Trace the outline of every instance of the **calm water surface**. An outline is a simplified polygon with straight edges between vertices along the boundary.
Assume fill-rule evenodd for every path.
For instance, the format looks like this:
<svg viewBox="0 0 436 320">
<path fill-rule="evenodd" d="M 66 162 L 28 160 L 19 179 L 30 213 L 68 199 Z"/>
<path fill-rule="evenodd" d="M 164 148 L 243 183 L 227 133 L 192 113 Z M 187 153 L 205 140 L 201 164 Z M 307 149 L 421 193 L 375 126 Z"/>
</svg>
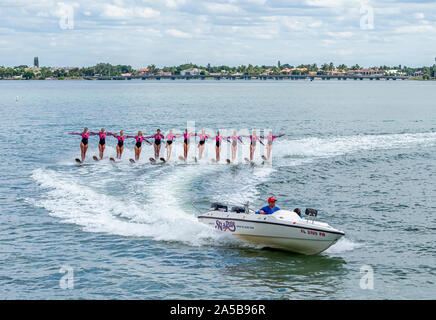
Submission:
<svg viewBox="0 0 436 320">
<path fill-rule="evenodd" d="M 1 81 L 0 86 L 0 136 L 2 148 L 0 169 L 0 299 L 7 299 L 206 299 L 422 299 L 435 297 L 436 255 L 435 243 L 436 221 L 436 82 L 332 81 L 240 81 L 155 81 Z M 272 166 L 261 165 L 261 147 L 256 152 L 256 166 L 211 164 L 208 160 L 214 156 L 214 144 L 207 144 L 205 160 L 195 165 L 190 156 L 187 165 L 175 160 L 182 152 L 181 140 L 177 141 L 173 150 L 174 161 L 164 166 L 151 166 L 147 159 L 153 154 L 152 147 L 144 147 L 140 162 L 133 165 L 127 159 L 133 156 L 133 140 L 127 142 L 122 162 L 114 164 L 107 161 L 115 152 L 115 138 L 108 137 L 105 159 L 97 163 L 91 159 L 98 151 L 96 137 L 91 137 L 87 160 L 83 165 L 74 164 L 74 158 L 80 155 L 80 138 L 66 134 L 87 127 L 91 130 L 124 131 L 134 135 L 139 128 L 149 135 L 157 128 L 182 131 L 187 121 L 195 121 L 196 129 L 238 129 L 243 135 L 254 129 L 286 133 L 274 145 Z M 191 202 L 195 200 L 249 201 L 257 208 L 271 195 L 277 196 L 281 208 L 312 207 L 320 209 L 319 219 L 345 231 L 346 236 L 324 253 L 316 256 L 304 256 L 247 245 L 198 223 Z M 374 271 L 374 290 L 364 290 L 359 286 L 362 266 L 371 266 Z M 74 289 L 62 290 L 62 266 L 74 271 Z M 241 160 L 249 154 L 247 142 L 237 156 Z M 197 145 L 191 144 L 192 156 Z M 223 149 L 223 159 L 230 150 Z"/>
</svg>

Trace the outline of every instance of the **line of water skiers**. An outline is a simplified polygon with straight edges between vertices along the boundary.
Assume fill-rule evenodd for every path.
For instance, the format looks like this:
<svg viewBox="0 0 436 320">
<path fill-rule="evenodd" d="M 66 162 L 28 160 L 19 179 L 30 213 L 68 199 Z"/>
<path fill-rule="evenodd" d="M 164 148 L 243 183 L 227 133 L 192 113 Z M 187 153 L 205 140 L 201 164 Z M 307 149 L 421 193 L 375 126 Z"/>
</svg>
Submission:
<svg viewBox="0 0 436 320">
<path fill-rule="evenodd" d="M 187 160 L 191 137 L 195 136 L 199 137 L 198 150 L 199 148 L 198 158 L 201 159 L 205 146 L 205 142 L 212 137 L 203 130 L 199 133 L 190 133 L 187 128 L 183 134 L 174 134 L 171 129 L 165 137 L 158 128 L 154 135 L 144 136 L 141 130 L 136 136 L 126 135 L 121 130 L 119 134 L 108 132 L 107 133 L 103 127 L 100 132 L 89 132 L 88 128 L 84 128 L 83 132 L 73 132 L 69 134 L 82 136 L 80 147 L 81 149 L 81 162 L 85 160 L 86 154 L 88 147 L 88 140 L 90 136 L 98 135 L 99 139 L 99 158 L 103 158 L 107 136 L 112 136 L 116 138 L 118 142 L 116 147 L 117 155 L 117 159 L 121 159 L 124 147 L 124 143 L 125 139 L 135 139 L 136 141 L 134 148 L 135 154 L 135 161 L 139 160 L 143 142 L 153 145 L 148 139 L 154 139 L 153 147 L 154 145 L 155 160 L 159 159 L 160 150 L 163 140 L 166 140 L 166 159 L 161 160 L 168 161 L 171 156 L 172 145 L 176 138 L 183 136 L 184 142 L 184 156 L 180 159 Z M 243 144 L 242 138 L 250 138 L 250 161 L 252 161 L 256 146 L 257 141 L 266 146 L 267 154 L 267 159 L 269 159 L 271 154 L 272 146 L 274 140 L 285 134 L 273 135 L 271 130 L 267 136 L 258 136 L 254 130 L 251 135 L 237 135 L 237 131 L 234 131 L 232 136 L 222 136 L 218 130 L 215 137 L 216 162 L 220 161 L 220 154 L 222 142 L 224 141 L 231 143 L 232 161 L 236 158 L 238 142 Z M 263 143 L 266 139 L 266 145 Z"/>
</svg>

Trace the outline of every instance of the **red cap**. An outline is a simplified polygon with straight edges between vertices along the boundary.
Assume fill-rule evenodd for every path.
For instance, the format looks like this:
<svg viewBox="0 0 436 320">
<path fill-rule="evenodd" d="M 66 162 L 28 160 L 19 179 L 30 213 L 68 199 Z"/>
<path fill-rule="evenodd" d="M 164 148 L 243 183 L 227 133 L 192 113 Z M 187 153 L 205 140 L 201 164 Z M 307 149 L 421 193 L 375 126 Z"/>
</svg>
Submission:
<svg viewBox="0 0 436 320">
<path fill-rule="evenodd" d="M 278 200 L 273 197 L 269 197 L 271 198 L 268 198 L 268 202 L 274 202 Z"/>
</svg>

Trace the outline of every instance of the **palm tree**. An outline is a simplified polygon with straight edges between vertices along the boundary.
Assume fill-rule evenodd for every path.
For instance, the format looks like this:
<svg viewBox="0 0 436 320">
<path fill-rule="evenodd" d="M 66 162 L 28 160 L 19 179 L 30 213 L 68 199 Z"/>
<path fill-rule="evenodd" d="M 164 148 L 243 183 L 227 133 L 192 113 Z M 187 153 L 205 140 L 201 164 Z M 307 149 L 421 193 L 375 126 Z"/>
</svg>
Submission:
<svg viewBox="0 0 436 320">
<path fill-rule="evenodd" d="M 354 65 L 350 68 L 353 70 L 359 70 L 362 68 L 357 64 L 355 65 Z"/>
<path fill-rule="evenodd" d="M 348 67 L 344 64 L 342 64 L 338 66 L 337 65 L 337 69 L 345 71 L 349 70 L 348 69 Z"/>
<path fill-rule="evenodd" d="M 149 69 L 150 74 L 155 74 L 157 70 L 156 66 L 153 64 L 151 66 L 150 64 L 147 68 Z"/>
</svg>

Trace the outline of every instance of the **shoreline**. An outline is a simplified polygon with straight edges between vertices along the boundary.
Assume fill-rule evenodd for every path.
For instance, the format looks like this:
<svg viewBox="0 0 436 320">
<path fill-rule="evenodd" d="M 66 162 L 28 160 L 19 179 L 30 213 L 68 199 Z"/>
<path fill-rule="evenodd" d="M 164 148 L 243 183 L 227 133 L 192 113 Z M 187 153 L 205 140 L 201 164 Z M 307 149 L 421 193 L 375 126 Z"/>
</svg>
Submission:
<svg viewBox="0 0 436 320">
<path fill-rule="evenodd" d="M 132 78 L 122 77 L 100 78 L 79 78 L 71 79 L 73 78 L 57 79 L 59 78 L 51 79 L 0 79 L 0 81 L 132 81 L 130 80 L 153 81 L 169 80 L 173 81 L 178 80 L 190 81 L 194 80 L 232 81 L 238 80 L 251 81 L 299 81 L 332 81 L 330 80 L 339 81 L 378 81 L 382 80 L 387 81 L 436 81 L 436 79 L 427 79 L 412 77 L 371 77 L 367 76 L 363 77 L 338 77 L 334 76 L 322 77 L 303 76 L 269 77 L 268 78 L 260 76 L 234 77 L 228 77 L 224 76 L 219 78 L 215 77 L 161 77 L 157 76 L 155 77 L 150 77 L 142 78 L 144 77 Z"/>
</svg>

